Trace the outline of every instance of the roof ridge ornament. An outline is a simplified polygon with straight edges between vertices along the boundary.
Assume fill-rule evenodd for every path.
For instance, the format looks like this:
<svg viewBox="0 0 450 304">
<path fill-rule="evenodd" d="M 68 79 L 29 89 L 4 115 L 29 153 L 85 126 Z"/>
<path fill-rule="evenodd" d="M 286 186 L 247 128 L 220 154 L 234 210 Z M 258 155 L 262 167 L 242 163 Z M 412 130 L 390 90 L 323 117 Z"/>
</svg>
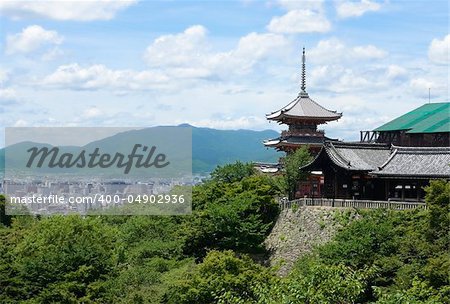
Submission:
<svg viewBox="0 0 450 304">
<path fill-rule="evenodd" d="M 302 64 L 301 83 L 301 89 L 300 96 L 303 96 L 308 97 L 308 95 L 306 91 L 306 64 L 305 47 L 303 47 L 302 60 Z"/>
</svg>

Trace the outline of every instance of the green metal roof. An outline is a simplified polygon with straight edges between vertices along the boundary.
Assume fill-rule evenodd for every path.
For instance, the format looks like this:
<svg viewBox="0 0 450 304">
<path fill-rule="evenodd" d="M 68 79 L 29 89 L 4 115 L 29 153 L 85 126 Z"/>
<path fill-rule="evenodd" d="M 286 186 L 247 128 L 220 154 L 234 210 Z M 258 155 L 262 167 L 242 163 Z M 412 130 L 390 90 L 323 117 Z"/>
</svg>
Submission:
<svg viewBox="0 0 450 304">
<path fill-rule="evenodd" d="M 374 131 L 394 131 L 407 130 L 407 133 L 427 133 L 450 132 L 450 102 L 445 103 L 432 103 L 426 104 L 395 119 L 375 129 Z"/>
</svg>

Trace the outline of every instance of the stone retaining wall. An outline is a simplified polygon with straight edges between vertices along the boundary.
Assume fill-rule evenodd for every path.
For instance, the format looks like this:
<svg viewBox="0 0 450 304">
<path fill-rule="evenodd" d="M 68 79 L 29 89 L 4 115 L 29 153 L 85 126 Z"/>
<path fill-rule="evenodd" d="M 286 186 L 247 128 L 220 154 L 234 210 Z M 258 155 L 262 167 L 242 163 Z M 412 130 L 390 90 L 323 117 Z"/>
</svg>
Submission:
<svg viewBox="0 0 450 304">
<path fill-rule="evenodd" d="M 269 262 L 270 266 L 281 265 L 278 272 L 282 276 L 287 275 L 298 258 L 310 252 L 316 246 L 324 243 L 330 240 L 340 228 L 359 216 L 356 210 L 351 208 L 322 207 L 312 206 L 304 206 L 302 207 L 286 209 L 282 210 L 277 221 L 270 234 L 265 241 L 265 245 L 270 253 Z"/>
</svg>

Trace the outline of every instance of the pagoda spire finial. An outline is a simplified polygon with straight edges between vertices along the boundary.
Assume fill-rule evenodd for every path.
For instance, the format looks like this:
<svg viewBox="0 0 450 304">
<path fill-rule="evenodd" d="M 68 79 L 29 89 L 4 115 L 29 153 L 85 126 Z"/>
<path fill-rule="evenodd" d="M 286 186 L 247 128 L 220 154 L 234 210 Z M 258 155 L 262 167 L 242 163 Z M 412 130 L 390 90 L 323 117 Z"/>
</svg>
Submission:
<svg viewBox="0 0 450 304">
<path fill-rule="evenodd" d="M 303 47 L 302 62 L 302 67 L 301 84 L 301 93 L 306 93 L 306 69 L 305 65 L 306 61 L 305 54 L 305 47 Z"/>
</svg>

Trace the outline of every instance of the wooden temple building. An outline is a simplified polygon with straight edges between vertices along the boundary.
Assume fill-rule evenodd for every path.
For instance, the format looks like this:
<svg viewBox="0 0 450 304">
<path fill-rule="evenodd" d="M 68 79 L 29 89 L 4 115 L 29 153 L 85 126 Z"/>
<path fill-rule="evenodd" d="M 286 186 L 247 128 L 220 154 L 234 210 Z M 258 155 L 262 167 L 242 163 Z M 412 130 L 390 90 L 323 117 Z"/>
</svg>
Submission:
<svg viewBox="0 0 450 304">
<path fill-rule="evenodd" d="M 307 145 L 312 154 L 317 154 L 322 147 L 325 140 L 331 140 L 325 136 L 325 131 L 318 129 L 318 125 L 324 124 L 330 121 L 338 120 L 343 115 L 335 111 L 331 111 L 323 107 L 310 98 L 306 90 L 305 59 L 305 49 L 303 48 L 302 62 L 301 91 L 295 99 L 281 109 L 266 115 L 266 118 L 270 121 L 275 121 L 281 124 L 287 124 L 288 130 L 282 131 L 278 138 L 268 140 L 263 143 L 267 147 L 272 147 L 278 150 L 288 153 L 295 151 L 299 147 Z"/>
<path fill-rule="evenodd" d="M 300 169 L 306 171 L 321 171 L 324 179 L 321 190 L 321 197 L 347 199 L 384 200 L 415 201 L 421 201 L 424 197 L 423 187 L 429 184 L 431 179 L 443 179 L 450 180 L 450 148 L 449 144 L 450 128 L 450 103 L 430 103 L 422 106 L 395 119 L 371 131 L 375 136 L 362 134 L 360 142 L 340 142 L 326 141 L 320 152 L 312 162 Z M 310 196 L 314 193 L 301 193 Z"/>
<path fill-rule="evenodd" d="M 450 103 L 429 103 L 407 113 L 371 131 L 361 131 L 360 142 L 343 142 L 325 137 L 324 131 L 318 130 L 316 126 L 341 118 L 342 114 L 326 109 L 311 99 L 306 91 L 305 80 L 305 52 L 303 48 L 301 90 L 297 98 L 281 109 L 266 115 L 268 120 L 288 125 L 288 130 L 282 132 L 278 138 L 265 141 L 264 145 L 290 154 L 300 147 L 307 145 L 314 159 L 311 163 L 299 169 L 311 173 L 307 180 L 299 182 L 295 198 L 303 197 L 359 200 L 408 201 L 422 201 L 425 194 L 423 188 L 432 179 L 450 179 Z"/>
<path fill-rule="evenodd" d="M 429 184 L 429 179 L 450 179 L 450 147 L 404 147 L 385 144 L 366 143 L 325 142 L 321 151 L 313 161 L 300 169 L 304 171 L 320 171 L 324 178 L 321 191 L 321 197 L 347 199 L 382 200 L 421 201 L 424 197 L 423 187 Z M 304 195 L 313 196 L 313 193 L 304 193 Z"/>
<path fill-rule="evenodd" d="M 450 147 L 450 103 L 431 103 L 425 104 L 379 127 L 372 131 L 360 131 L 360 142 L 372 142 L 392 144 L 400 146 L 410 146 L 417 147 L 421 146 L 446 147 Z"/>
</svg>

